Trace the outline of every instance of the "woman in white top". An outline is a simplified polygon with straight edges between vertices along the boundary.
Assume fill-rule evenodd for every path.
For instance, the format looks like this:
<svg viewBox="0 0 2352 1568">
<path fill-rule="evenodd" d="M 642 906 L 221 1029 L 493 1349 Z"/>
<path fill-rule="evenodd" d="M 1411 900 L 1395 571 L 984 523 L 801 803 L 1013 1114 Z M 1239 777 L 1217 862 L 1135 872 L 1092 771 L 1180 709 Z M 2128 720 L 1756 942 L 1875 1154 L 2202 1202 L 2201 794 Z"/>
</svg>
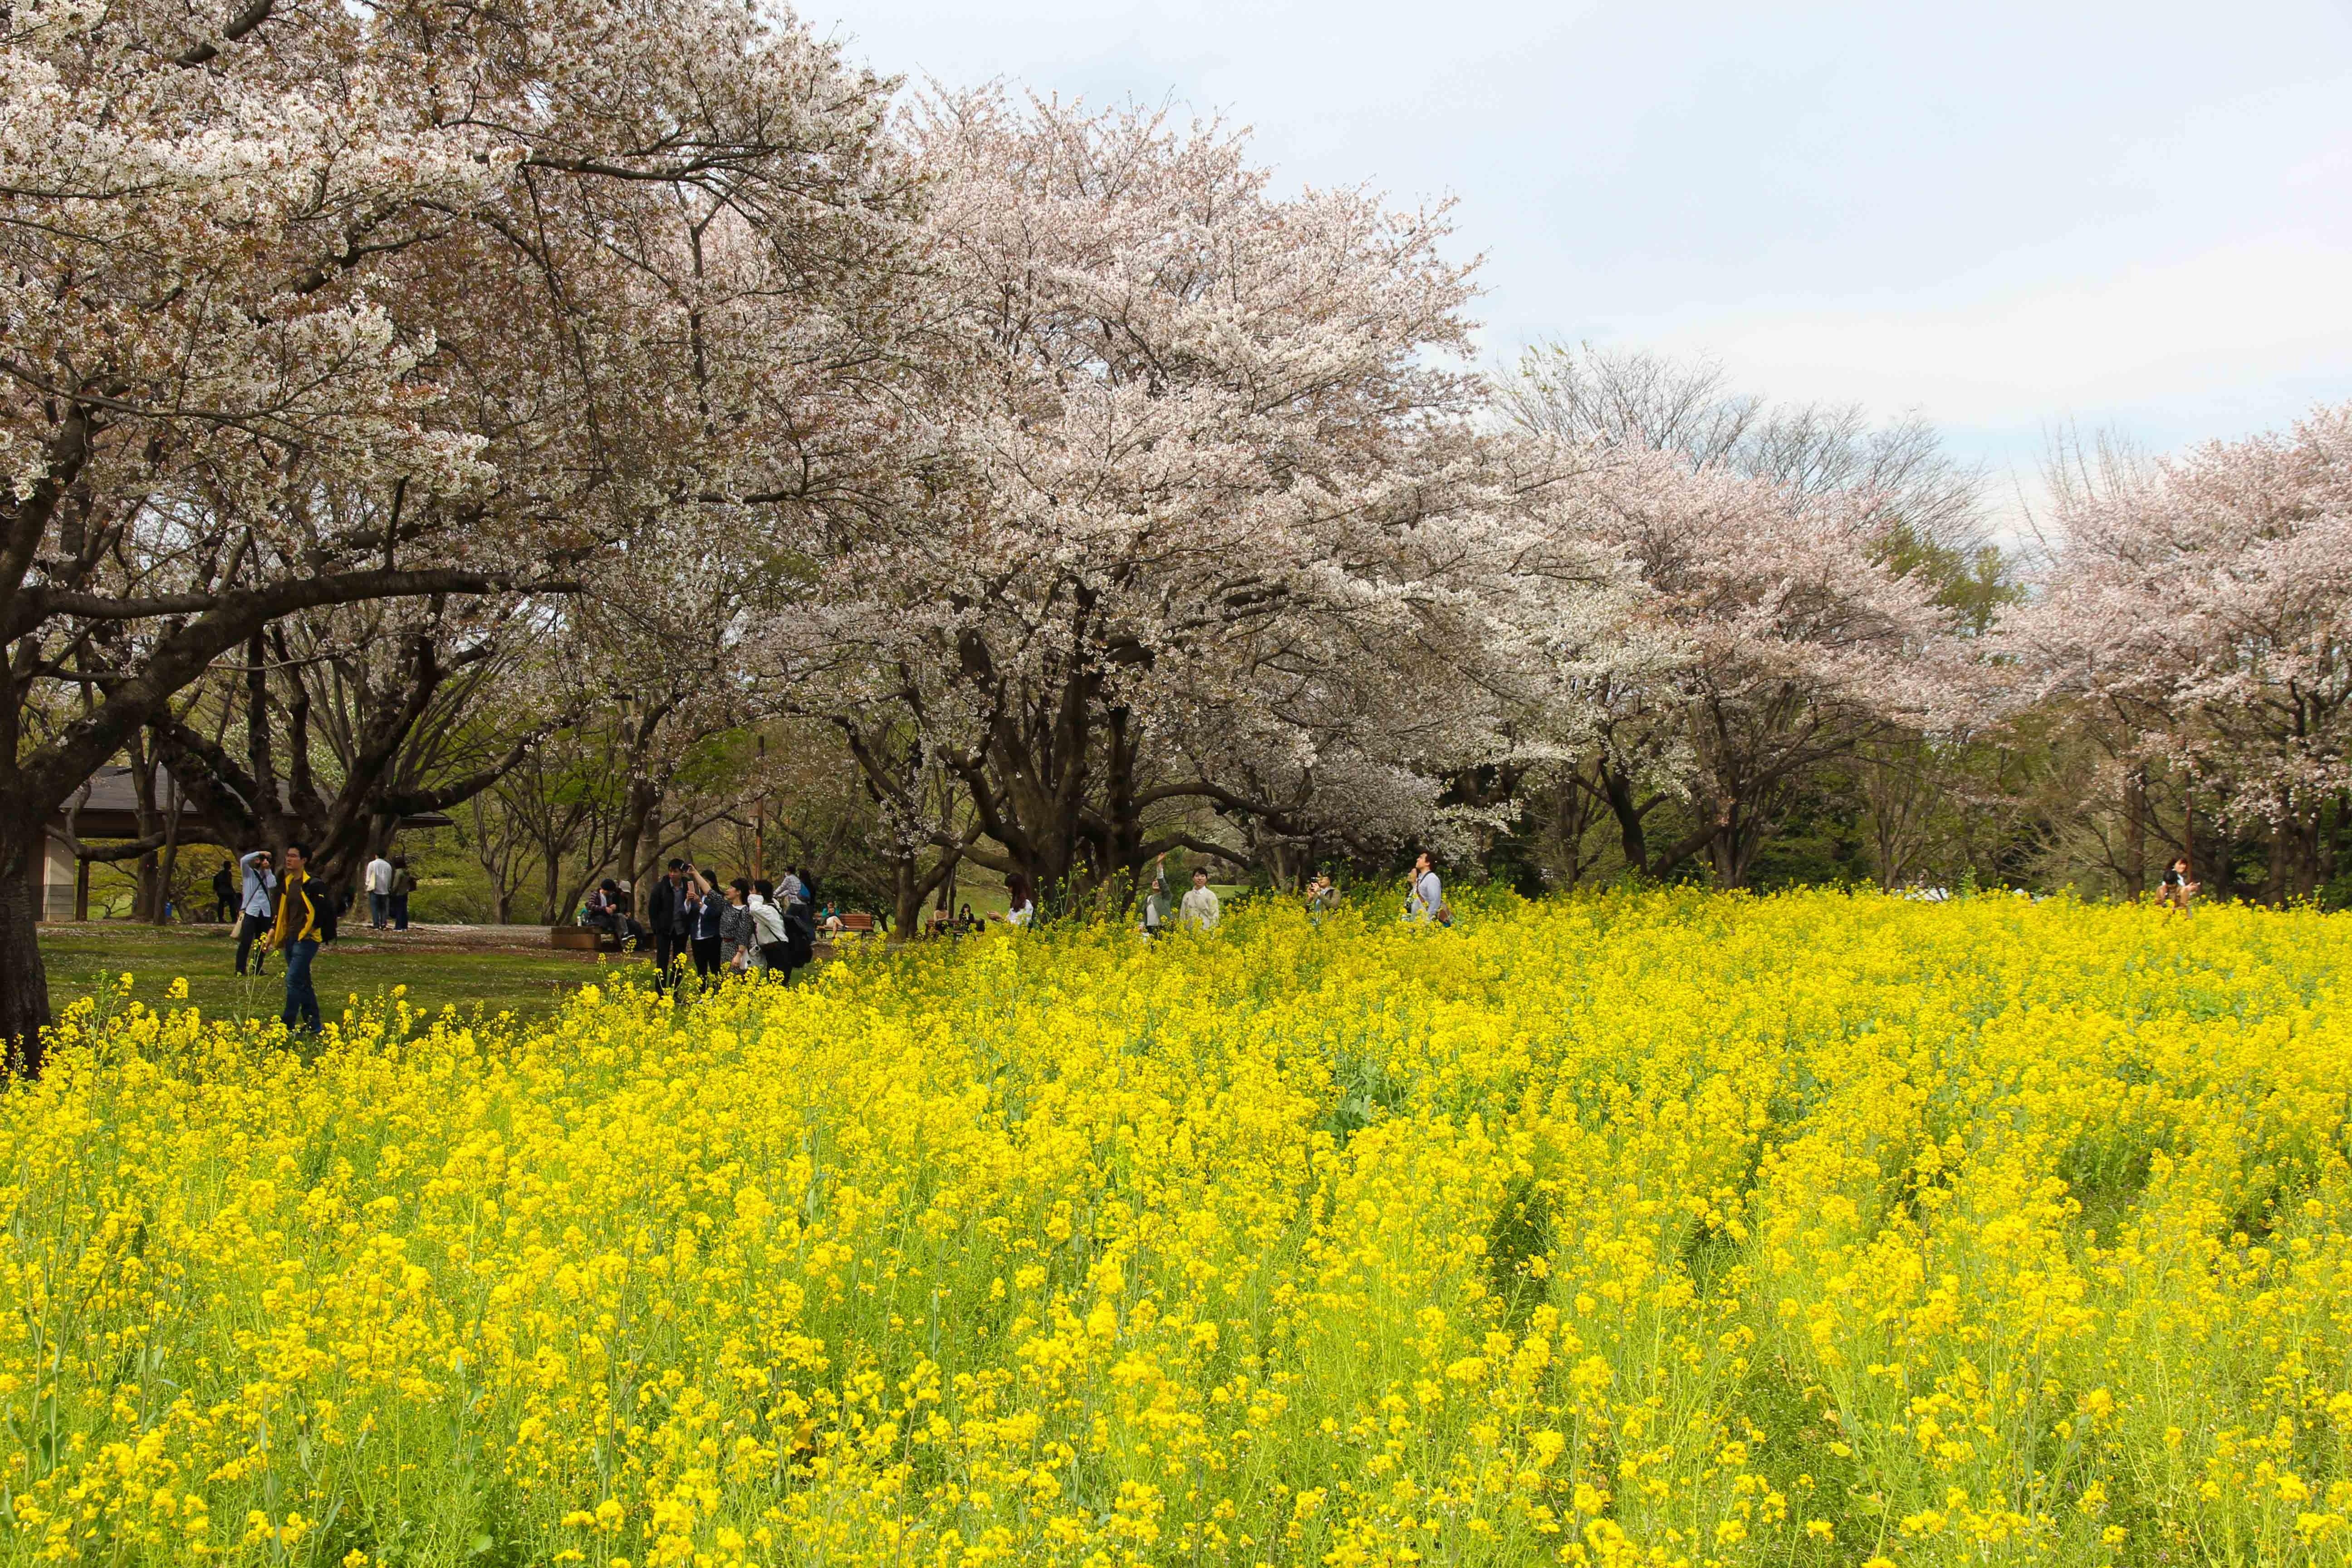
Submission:
<svg viewBox="0 0 2352 1568">
<path fill-rule="evenodd" d="M 777 970 L 789 971 L 789 934 L 783 911 L 772 897 L 774 885 L 763 879 L 757 881 L 744 903 L 752 925 L 753 966 L 760 971 Z"/>
<path fill-rule="evenodd" d="M 1184 895 L 1180 907 L 1180 921 L 1187 929 L 1204 932 L 1215 930 L 1221 919 L 1221 907 L 1217 897 L 1208 884 L 1208 872 L 1204 869 L 1196 869 L 1192 875 L 1192 888 Z"/>
<path fill-rule="evenodd" d="M 1007 877 L 1008 910 L 1004 918 L 1007 924 L 1018 928 L 1025 928 L 1034 924 L 1035 910 L 1026 879 L 1017 872 Z"/>
</svg>

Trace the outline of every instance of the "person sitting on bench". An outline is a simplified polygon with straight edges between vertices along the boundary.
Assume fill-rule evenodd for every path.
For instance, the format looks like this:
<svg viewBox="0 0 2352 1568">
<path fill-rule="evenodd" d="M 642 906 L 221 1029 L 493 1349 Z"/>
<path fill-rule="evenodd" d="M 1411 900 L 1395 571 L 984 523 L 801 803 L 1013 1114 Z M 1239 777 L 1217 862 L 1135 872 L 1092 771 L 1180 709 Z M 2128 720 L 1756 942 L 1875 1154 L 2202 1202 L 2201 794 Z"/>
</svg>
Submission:
<svg viewBox="0 0 2352 1568">
<path fill-rule="evenodd" d="M 608 879 L 591 893 L 584 908 L 583 923 L 595 928 L 611 936 L 617 945 L 625 946 L 628 922 L 622 912 L 620 889 L 614 880 Z"/>
</svg>

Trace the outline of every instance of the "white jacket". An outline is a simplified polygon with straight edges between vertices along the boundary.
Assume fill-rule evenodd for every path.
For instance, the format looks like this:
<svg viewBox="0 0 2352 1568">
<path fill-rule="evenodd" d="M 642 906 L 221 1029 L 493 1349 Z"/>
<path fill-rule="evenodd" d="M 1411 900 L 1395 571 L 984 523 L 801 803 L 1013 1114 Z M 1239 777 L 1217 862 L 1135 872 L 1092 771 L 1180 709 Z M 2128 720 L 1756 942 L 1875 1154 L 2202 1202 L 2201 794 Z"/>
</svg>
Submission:
<svg viewBox="0 0 2352 1568">
<path fill-rule="evenodd" d="M 753 925 L 755 942 L 762 946 L 786 942 L 787 935 L 782 915 L 777 907 L 755 892 L 747 898 L 746 906 Z"/>
</svg>

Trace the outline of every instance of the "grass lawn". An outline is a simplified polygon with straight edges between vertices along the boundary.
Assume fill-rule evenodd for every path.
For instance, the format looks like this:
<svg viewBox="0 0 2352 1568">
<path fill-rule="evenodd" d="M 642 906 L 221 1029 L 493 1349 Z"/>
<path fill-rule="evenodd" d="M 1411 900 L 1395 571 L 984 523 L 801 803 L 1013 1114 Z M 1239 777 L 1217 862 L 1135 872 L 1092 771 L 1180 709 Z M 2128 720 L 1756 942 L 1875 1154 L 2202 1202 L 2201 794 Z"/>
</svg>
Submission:
<svg viewBox="0 0 2352 1568">
<path fill-rule="evenodd" d="M 116 982 L 126 970 L 135 976 L 132 995 L 158 1007 L 173 978 L 187 979 L 191 1002 L 209 1016 L 276 1018 L 283 1003 L 282 963 L 273 955 L 265 978 L 241 978 L 233 973 L 234 947 L 226 926 L 162 927 L 109 924 L 44 928 L 41 940 L 53 1009 Z M 436 1011 L 446 1005 L 533 1016 L 551 1011 L 566 990 L 595 978 L 601 967 L 585 955 L 373 946 L 355 938 L 327 946 L 314 963 L 315 981 L 322 1010 L 331 1020 L 345 1010 L 353 993 L 364 1001 L 404 984 L 410 1004 Z"/>
</svg>

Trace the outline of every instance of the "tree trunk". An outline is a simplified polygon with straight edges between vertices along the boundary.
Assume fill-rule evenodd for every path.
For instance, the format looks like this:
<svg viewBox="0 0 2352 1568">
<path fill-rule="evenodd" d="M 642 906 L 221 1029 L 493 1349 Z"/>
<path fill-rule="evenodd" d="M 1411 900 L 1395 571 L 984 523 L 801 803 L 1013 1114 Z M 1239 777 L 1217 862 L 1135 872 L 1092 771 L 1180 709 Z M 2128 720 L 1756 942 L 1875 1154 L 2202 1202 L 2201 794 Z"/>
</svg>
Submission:
<svg viewBox="0 0 2352 1568">
<path fill-rule="evenodd" d="M 1622 852 L 1627 868 L 1644 879 L 1651 873 L 1643 815 L 1634 801 L 1632 780 L 1605 764 L 1599 770 L 1608 804 L 1619 825 Z"/>
<path fill-rule="evenodd" d="M 1736 890 L 1745 887 L 1747 868 L 1740 848 L 1739 837 L 1732 827 L 1726 826 L 1718 830 L 1708 841 L 1707 849 L 1710 865 L 1714 874 L 1714 885 L 1719 890 Z"/>
<path fill-rule="evenodd" d="M 46 1043 L 42 1034 L 53 1022 L 38 942 L 44 826 L 39 813 L 17 805 L 0 819 L 0 1051 L 5 1051 L 6 1070 L 29 1079 L 39 1076 Z"/>
<path fill-rule="evenodd" d="M 2281 813 L 2273 816 L 2268 825 L 2263 902 L 2272 908 L 2281 907 L 2284 903 L 2287 863 L 2290 848 L 2291 828 Z"/>
<path fill-rule="evenodd" d="M 2291 828 L 2287 871 L 2287 891 L 2293 900 L 2307 902 L 2314 899 L 2319 887 L 2324 816 L 2322 806 L 2296 805 L 2283 826 Z"/>
<path fill-rule="evenodd" d="M 169 906 L 175 877 L 180 847 L 179 836 L 185 807 L 174 791 L 170 805 L 165 808 L 165 841 L 162 853 L 158 896 L 154 914 L 154 924 L 168 924 L 171 911 Z"/>
<path fill-rule="evenodd" d="M 2343 861 L 2343 846 L 2348 831 L 2352 831 L 2352 792 L 2338 791 L 2334 799 L 2332 817 L 2316 835 L 2316 877 L 2320 883 L 2332 885 L 2337 879 Z"/>
<path fill-rule="evenodd" d="M 655 871 L 651 862 L 659 851 L 659 791 L 633 761 L 616 838 L 614 859 L 621 875 L 630 880 L 633 898 L 648 893 Z M 645 918 L 640 908 L 637 918 Z"/>
<path fill-rule="evenodd" d="M 2126 900 L 2137 903 L 2144 897 L 2145 884 L 2147 808 L 2145 766 L 2133 770 L 2126 777 L 2125 788 L 2125 847 L 2121 879 Z"/>
<path fill-rule="evenodd" d="M 921 894 L 919 890 L 912 856 L 900 856 L 893 859 L 893 923 L 903 941 L 916 932 L 920 917 Z"/>
<path fill-rule="evenodd" d="M 161 816 L 157 803 L 156 775 L 160 768 L 157 757 L 140 739 L 135 739 L 128 752 L 134 792 L 135 824 L 139 839 L 148 839 L 161 830 Z M 138 857 L 131 920 L 157 925 L 163 922 L 164 897 L 161 889 L 160 864 L 156 853 L 150 851 Z"/>
</svg>

